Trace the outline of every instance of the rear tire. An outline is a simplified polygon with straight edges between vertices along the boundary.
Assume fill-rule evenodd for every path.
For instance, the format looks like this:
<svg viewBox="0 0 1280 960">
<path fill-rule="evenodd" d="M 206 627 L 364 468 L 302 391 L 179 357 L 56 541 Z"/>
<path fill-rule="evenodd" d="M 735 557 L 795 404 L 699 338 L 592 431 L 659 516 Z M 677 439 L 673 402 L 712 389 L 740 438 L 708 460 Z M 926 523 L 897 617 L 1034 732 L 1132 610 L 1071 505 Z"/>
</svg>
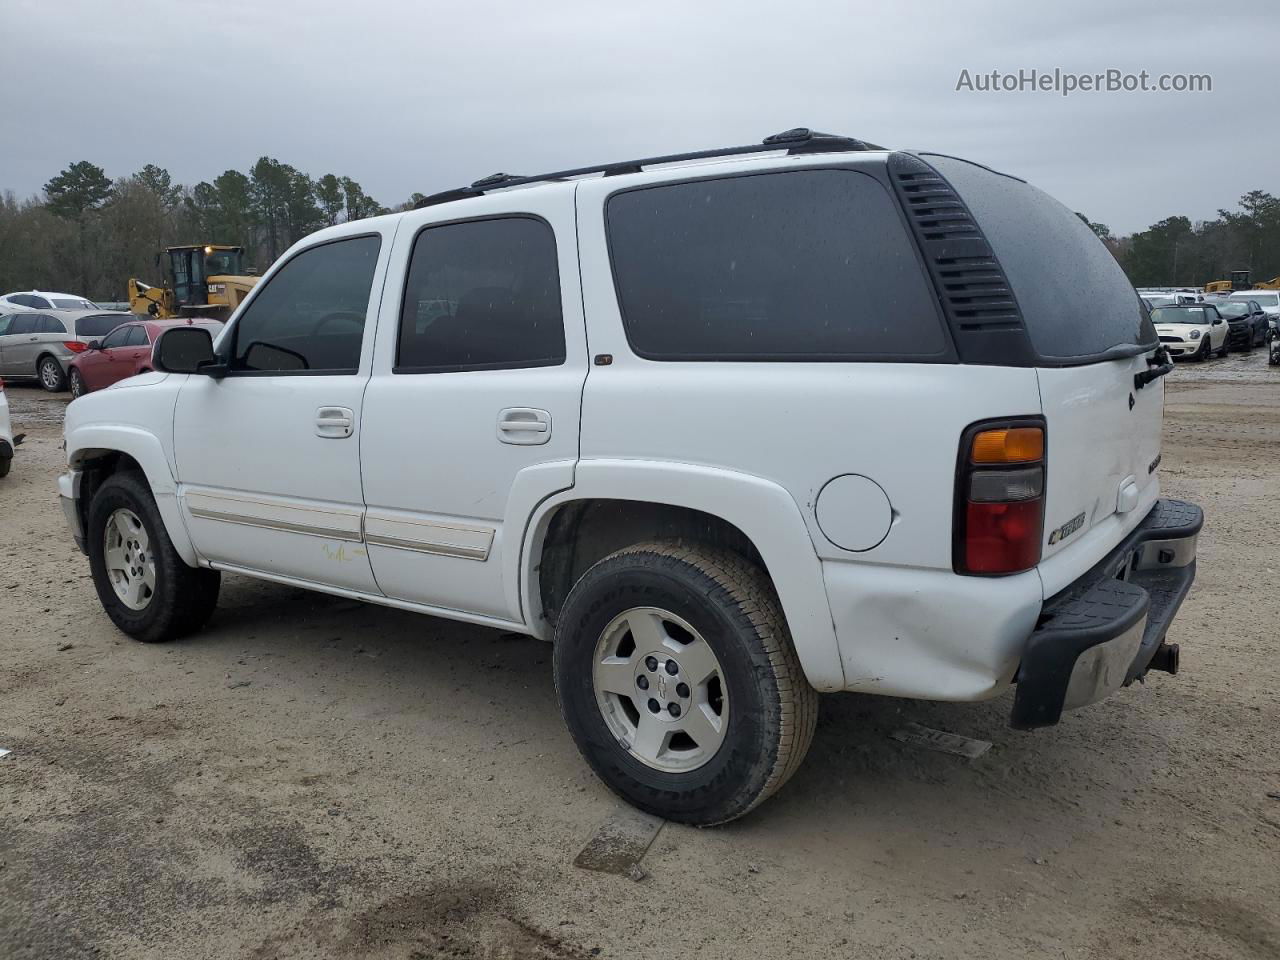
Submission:
<svg viewBox="0 0 1280 960">
<path fill-rule="evenodd" d="M 45 356 L 37 363 L 37 377 L 42 387 L 48 392 L 55 393 L 64 391 L 67 385 L 66 376 L 60 364 L 55 357 Z"/>
<path fill-rule="evenodd" d="M 11 468 L 12 458 L 8 457 L 0 458 L 0 478 L 7 476 Z"/>
<path fill-rule="evenodd" d="M 584 758 L 614 792 L 638 808 L 670 820 L 697 825 L 719 824 L 742 816 L 776 792 L 795 772 L 809 747 L 816 722 L 818 695 L 804 677 L 772 584 L 763 571 L 739 555 L 719 548 L 652 542 L 628 547 L 601 560 L 585 573 L 570 592 L 558 621 L 553 658 L 557 692 L 566 724 Z"/>
<path fill-rule="evenodd" d="M 73 367 L 68 376 L 69 390 L 72 400 L 84 395 L 89 391 L 79 370 Z"/>
<path fill-rule="evenodd" d="M 220 584 L 219 572 L 187 566 L 173 546 L 145 478 L 136 471 L 112 474 L 96 491 L 89 506 L 86 528 L 86 544 L 94 583 L 101 602 L 109 617 L 121 631 L 143 642 L 159 642 L 174 639 L 202 628 L 215 610 Z"/>
</svg>

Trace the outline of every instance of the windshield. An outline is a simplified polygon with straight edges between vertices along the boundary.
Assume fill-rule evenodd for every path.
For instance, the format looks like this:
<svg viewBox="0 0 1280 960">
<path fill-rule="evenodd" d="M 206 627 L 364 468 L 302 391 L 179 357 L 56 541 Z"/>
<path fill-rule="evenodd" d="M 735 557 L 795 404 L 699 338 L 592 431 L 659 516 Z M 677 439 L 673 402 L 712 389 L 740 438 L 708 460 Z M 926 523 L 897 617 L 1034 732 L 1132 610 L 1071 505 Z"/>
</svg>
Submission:
<svg viewBox="0 0 1280 960">
<path fill-rule="evenodd" d="M 1246 303 L 1241 302 L 1220 303 L 1216 307 L 1224 317 L 1233 318 L 1245 316 L 1249 313 L 1249 309 Z"/>
<path fill-rule="evenodd" d="M 242 253 L 238 250 L 216 250 L 211 253 L 206 254 L 204 259 L 205 271 L 205 277 L 220 275 L 242 275 Z"/>
<path fill-rule="evenodd" d="M 1156 324 L 1189 324 L 1204 325 L 1210 323 L 1210 318 L 1204 308 L 1198 307 L 1160 307 L 1151 312 L 1151 321 Z"/>
<path fill-rule="evenodd" d="M 75 298 L 51 298 L 52 302 L 53 308 L 57 309 L 78 310 L 91 310 L 96 309 L 94 304 L 86 300 Z"/>
</svg>

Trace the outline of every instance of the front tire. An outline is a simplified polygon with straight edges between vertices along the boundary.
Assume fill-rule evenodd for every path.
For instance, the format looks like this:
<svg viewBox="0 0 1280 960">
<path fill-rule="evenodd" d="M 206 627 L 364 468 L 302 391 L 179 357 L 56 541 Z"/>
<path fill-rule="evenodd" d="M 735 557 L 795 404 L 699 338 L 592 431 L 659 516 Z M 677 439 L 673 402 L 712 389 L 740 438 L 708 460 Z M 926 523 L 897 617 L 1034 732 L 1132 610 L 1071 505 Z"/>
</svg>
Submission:
<svg viewBox="0 0 1280 960">
<path fill-rule="evenodd" d="M 1194 356 L 1196 362 L 1203 362 L 1209 359 L 1212 355 L 1211 343 L 1207 335 L 1202 341 L 1200 347 Z M 1224 341 L 1223 347 L 1224 351 L 1226 347 L 1226 341 Z"/>
<path fill-rule="evenodd" d="M 741 817 L 778 790 L 797 769 L 812 740 L 819 697 L 804 677 L 772 584 L 762 570 L 737 554 L 718 548 L 651 542 L 622 549 L 591 567 L 571 590 L 558 621 L 553 658 L 557 692 L 566 724 L 585 760 L 615 793 L 642 810 L 682 823 L 711 826 Z"/>
<path fill-rule="evenodd" d="M 37 365 L 37 377 L 42 387 L 48 392 L 55 393 L 64 391 L 67 385 L 65 373 L 57 359 L 51 356 L 44 356 Z"/>
<path fill-rule="evenodd" d="M 69 374 L 69 389 L 72 399 L 78 398 L 84 395 L 89 391 L 79 370 L 73 367 Z"/>
<path fill-rule="evenodd" d="M 220 585 L 220 574 L 215 571 L 188 567 L 174 549 L 145 478 L 134 471 L 113 474 L 97 490 L 89 506 L 86 528 L 86 542 L 94 584 L 105 611 L 119 629 L 142 642 L 168 641 L 200 629 L 214 612 Z"/>
<path fill-rule="evenodd" d="M 1229 339 L 1224 339 L 1223 343 L 1217 354 L 1219 358 L 1224 358 L 1228 356 L 1229 350 Z"/>
</svg>

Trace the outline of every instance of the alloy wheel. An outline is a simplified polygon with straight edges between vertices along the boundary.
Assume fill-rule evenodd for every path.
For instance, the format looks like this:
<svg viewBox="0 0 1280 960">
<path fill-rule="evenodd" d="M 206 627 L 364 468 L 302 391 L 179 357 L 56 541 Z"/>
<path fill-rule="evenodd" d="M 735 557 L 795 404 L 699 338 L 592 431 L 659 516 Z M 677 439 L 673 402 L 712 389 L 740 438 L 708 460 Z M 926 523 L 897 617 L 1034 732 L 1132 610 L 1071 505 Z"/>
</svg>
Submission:
<svg viewBox="0 0 1280 960">
<path fill-rule="evenodd" d="M 710 645 L 690 624 L 669 611 L 652 607 L 638 607 L 624 611 L 606 627 L 597 643 L 593 663 L 593 683 L 597 704 L 611 733 L 632 756 L 649 767 L 668 773 L 681 773 L 695 770 L 713 758 L 724 739 L 729 720 L 729 705 L 721 665 Z"/>
</svg>

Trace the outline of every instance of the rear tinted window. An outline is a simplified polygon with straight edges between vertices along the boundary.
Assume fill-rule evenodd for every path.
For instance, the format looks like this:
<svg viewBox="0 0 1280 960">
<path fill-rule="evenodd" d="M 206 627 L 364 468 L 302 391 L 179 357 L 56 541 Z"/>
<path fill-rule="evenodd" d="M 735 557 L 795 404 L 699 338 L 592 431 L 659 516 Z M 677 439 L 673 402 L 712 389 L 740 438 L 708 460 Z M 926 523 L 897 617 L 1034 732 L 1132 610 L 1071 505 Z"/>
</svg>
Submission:
<svg viewBox="0 0 1280 960">
<path fill-rule="evenodd" d="M 964 161 L 938 156 L 926 157 L 952 184 L 969 208 L 988 239 L 1009 280 L 1035 350 L 1043 357 L 1056 359 L 1089 358 L 1126 344 L 1156 345 L 1157 337 L 1142 309 L 1137 294 L 1111 253 L 1076 214 L 1037 188 Z"/>
<path fill-rule="evenodd" d="M 557 365 L 566 359 L 555 236 L 547 222 L 527 217 L 510 217 L 434 226 L 423 230 L 415 241 L 402 309 L 396 372 L 402 373 L 497 369 Z"/>
<path fill-rule="evenodd" d="M 1242 301 L 1253 300 L 1264 307 L 1275 307 L 1280 304 L 1280 293 L 1258 293 L 1252 292 L 1246 296 L 1241 296 L 1231 295 L 1233 301 L 1241 300 Z"/>
<path fill-rule="evenodd" d="M 80 337 L 101 338 L 121 324 L 133 319 L 132 315 L 112 315 L 108 314 L 82 317 L 75 319 L 76 336 Z"/>
<path fill-rule="evenodd" d="M 607 202 L 607 226 L 620 306 L 631 347 L 641 356 L 665 360 L 819 360 L 942 357 L 948 350 L 936 305 L 894 202 L 879 182 L 857 171 L 812 170 L 745 176 L 665 185 L 618 193 Z"/>
</svg>

